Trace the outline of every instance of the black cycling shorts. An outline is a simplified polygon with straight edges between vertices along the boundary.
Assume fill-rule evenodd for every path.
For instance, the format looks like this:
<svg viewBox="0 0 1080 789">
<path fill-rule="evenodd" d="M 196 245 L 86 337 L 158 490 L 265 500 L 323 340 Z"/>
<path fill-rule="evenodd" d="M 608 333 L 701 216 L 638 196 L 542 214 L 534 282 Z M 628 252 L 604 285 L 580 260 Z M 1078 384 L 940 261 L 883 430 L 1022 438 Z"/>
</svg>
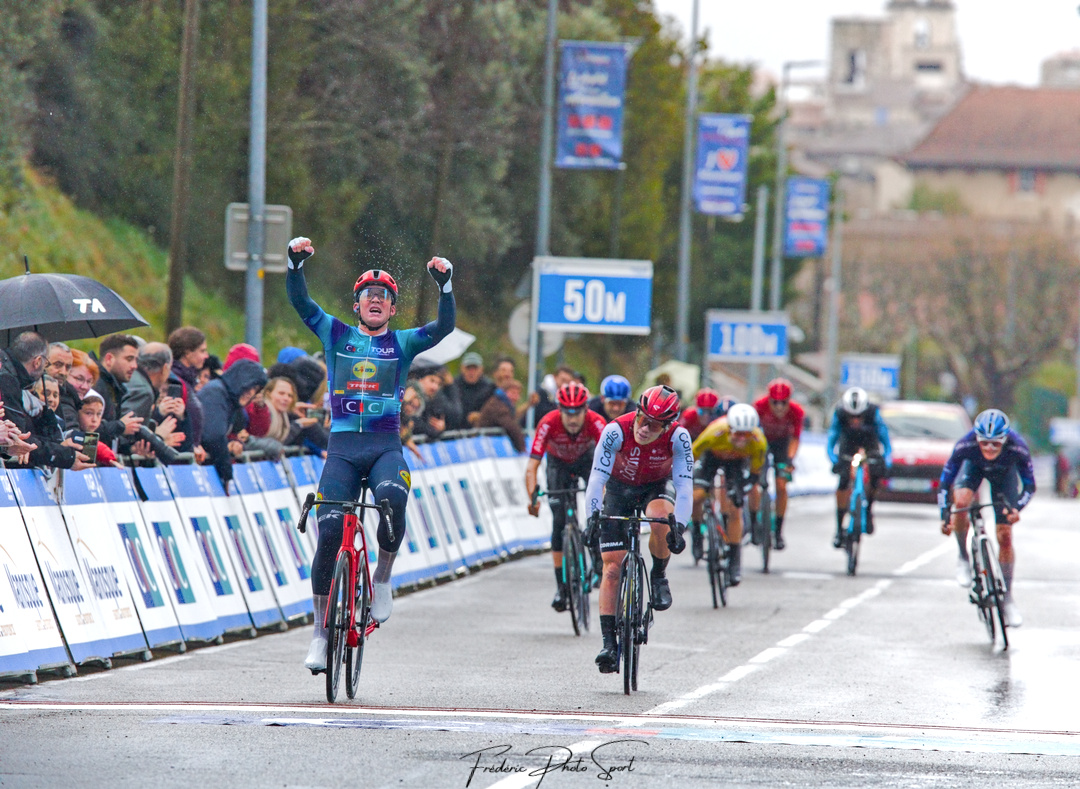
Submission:
<svg viewBox="0 0 1080 789">
<path fill-rule="evenodd" d="M 966 460 L 962 463 L 953 488 L 965 488 L 977 492 L 982 481 L 987 480 L 990 486 L 991 500 L 996 502 L 1003 499 L 1011 509 L 1015 509 L 1017 501 L 1022 490 L 1022 486 L 1017 468 L 1011 465 L 984 471 L 977 465 Z M 996 523 L 1007 523 L 1007 518 L 995 503 L 994 510 Z"/>
<path fill-rule="evenodd" d="M 603 507 L 603 515 L 629 517 L 638 512 L 644 512 L 650 502 L 659 499 L 675 504 L 675 489 L 669 478 L 638 486 L 631 486 L 610 479 L 606 486 Z M 628 546 L 628 523 L 602 520 L 600 527 L 600 552 L 621 551 L 626 550 Z"/>
<path fill-rule="evenodd" d="M 694 487 L 710 490 L 714 487 L 714 481 L 718 471 L 722 471 L 726 480 L 743 480 L 748 470 L 748 459 L 744 458 L 734 459 L 721 459 L 709 451 L 695 462 L 693 472 L 693 481 Z"/>
</svg>

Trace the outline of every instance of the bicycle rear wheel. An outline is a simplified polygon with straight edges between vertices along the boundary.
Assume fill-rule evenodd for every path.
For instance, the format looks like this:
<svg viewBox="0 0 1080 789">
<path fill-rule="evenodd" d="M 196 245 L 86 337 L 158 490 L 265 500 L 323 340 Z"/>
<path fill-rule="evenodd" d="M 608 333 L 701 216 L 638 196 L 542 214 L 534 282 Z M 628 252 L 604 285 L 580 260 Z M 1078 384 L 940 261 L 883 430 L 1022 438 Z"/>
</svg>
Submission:
<svg viewBox="0 0 1080 789">
<path fill-rule="evenodd" d="M 572 626 L 575 635 L 580 635 L 582 627 L 579 621 L 580 601 L 583 594 L 579 569 L 579 544 L 576 538 L 576 528 L 568 524 L 564 529 L 563 540 L 562 569 L 562 576 L 568 598 L 567 604 L 571 617 Z"/>
<path fill-rule="evenodd" d="M 707 532 L 707 568 L 712 596 L 713 608 L 715 609 L 726 605 L 726 595 L 727 581 L 724 557 L 724 548 L 721 535 L 718 529 L 718 522 L 714 514 L 710 513 L 706 514 L 705 525 Z"/>
<path fill-rule="evenodd" d="M 327 700 L 332 704 L 336 701 L 345 651 L 349 622 L 349 609 L 351 589 L 350 582 L 350 561 L 347 553 L 341 553 L 336 560 L 328 605 L 327 622 L 326 691 Z"/>
<path fill-rule="evenodd" d="M 847 572 L 848 576 L 854 576 L 856 572 L 861 541 L 861 535 L 864 529 L 865 509 L 865 500 L 861 493 L 854 496 L 851 505 L 848 526 L 844 542 L 847 561 Z"/>
<path fill-rule="evenodd" d="M 591 577 L 591 569 L 586 548 L 580 531 L 574 524 L 574 542 L 577 555 L 577 560 L 573 568 L 575 581 L 578 587 L 578 623 L 581 629 L 588 632 L 590 628 L 591 608 L 589 597 Z"/>
<path fill-rule="evenodd" d="M 989 541 L 983 541 L 984 560 L 988 569 L 987 580 L 987 592 L 989 607 L 989 615 L 992 620 L 996 616 L 1003 642 L 1003 649 L 1008 649 L 1007 631 L 1005 622 L 1004 609 L 1005 586 L 1002 571 Z"/>
<path fill-rule="evenodd" d="M 631 693 L 636 654 L 635 645 L 637 624 L 640 614 L 636 607 L 639 599 L 637 569 L 632 565 L 633 558 L 628 555 L 624 559 L 620 574 L 620 583 L 618 605 L 618 631 L 621 652 L 624 692 L 627 696 Z"/>
<path fill-rule="evenodd" d="M 358 572 L 354 599 L 356 623 L 357 643 L 356 647 L 347 647 L 345 657 L 346 679 L 346 691 L 348 699 L 354 699 L 357 693 L 360 673 L 370 616 L 371 592 L 362 572 Z"/>
<path fill-rule="evenodd" d="M 973 582 L 970 599 L 976 606 L 978 615 L 986 630 L 992 644 L 996 636 L 996 626 L 991 610 L 992 602 L 990 594 L 991 582 L 987 561 L 988 551 L 985 551 L 986 539 L 975 538 L 972 542 L 971 554 Z"/>
</svg>

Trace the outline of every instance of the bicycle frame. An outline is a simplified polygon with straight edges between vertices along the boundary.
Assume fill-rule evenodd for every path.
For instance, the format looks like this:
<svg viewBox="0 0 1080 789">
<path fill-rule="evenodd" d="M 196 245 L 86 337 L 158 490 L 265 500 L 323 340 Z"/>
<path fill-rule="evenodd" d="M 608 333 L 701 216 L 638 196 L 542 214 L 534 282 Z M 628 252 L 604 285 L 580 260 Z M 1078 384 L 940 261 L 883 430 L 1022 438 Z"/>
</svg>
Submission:
<svg viewBox="0 0 1080 789">
<path fill-rule="evenodd" d="M 1008 649 L 1008 640 L 1004 614 L 1004 599 L 1007 589 L 993 545 L 986 531 L 981 511 L 986 508 L 1000 506 L 1002 502 L 990 502 L 957 509 L 951 509 L 950 514 L 967 513 L 970 521 L 968 533 L 969 560 L 972 572 L 972 583 L 968 599 L 977 607 L 979 618 L 986 627 L 991 643 L 996 639 L 995 613 L 1002 637 L 1003 651 Z"/>
<path fill-rule="evenodd" d="M 854 576 L 856 571 L 862 534 L 866 533 L 868 502 L 866 492 L 866 464 L 868 456 L 861 448 L 850 459 L 852 483 L 848 508 L 849 516 L 843 539 L 843 545 L 847 558 L 847 575 Z"/>
<path fill-rule="evenodd" d="M 589 630 L 590 608 L 588 597 L 591 587 L 592 571 L 588 547 L 585 543 L 577 516 L 577 495 L 582 489 L 579 484 L 580 478 L 572 474 L 571 479 L 572 488 L 542 492 L 538 487 L 534 489 L 531 499 L 534 505 L 542 495 L 549 497 L 549 503 L 553 495 L 568 497 L 564 502 L 566 509 L 561 567 L 563 584 L 568 593 L 567 609 L 571 615 L 571 621 L 575 635 L 580 635 L 582 630 Z"/>
</svg>

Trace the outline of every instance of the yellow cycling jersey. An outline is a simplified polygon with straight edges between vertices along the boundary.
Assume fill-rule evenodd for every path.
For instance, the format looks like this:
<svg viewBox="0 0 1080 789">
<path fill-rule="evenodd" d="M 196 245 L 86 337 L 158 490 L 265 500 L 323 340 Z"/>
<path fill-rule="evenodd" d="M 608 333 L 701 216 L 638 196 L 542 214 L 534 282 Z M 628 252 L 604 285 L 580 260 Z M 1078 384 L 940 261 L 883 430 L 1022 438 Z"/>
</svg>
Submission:
<svg viewBox="0 0 1080 789">
<path fill-rule="evenodd" d="M 722 460 L 749 459 L 751 473 L 758 473 L 764 468 L 768 449 L 768 444 L 761 428 L 755 428 L 752 432 L 752 438 L 742 447 L 736 447 L 731 440 L 731 432 L 726 417 L 720 417 L 709 424 L 692 444 L 692 451 L 695 459 L 699 459 L 707 452 Z"/>
</svg>

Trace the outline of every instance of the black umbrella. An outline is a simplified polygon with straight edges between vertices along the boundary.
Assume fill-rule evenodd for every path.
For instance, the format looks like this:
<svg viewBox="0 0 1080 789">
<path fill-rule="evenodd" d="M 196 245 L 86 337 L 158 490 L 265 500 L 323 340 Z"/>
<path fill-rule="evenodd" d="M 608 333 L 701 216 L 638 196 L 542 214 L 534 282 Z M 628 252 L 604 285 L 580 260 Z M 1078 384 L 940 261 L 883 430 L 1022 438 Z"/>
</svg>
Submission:
<svg viewBox="0 0 1080 789">
<path fill-rule="evenodd" d="M 0 347 L 7 347 L 18 334 L 25 331 L 36 331 L 50 342 L 102 336 L 149 324 L 129 303 L 108 287 L 90 278 L 78 275 L 49 273 L 31 274 L 26 261 L 26 274 L 0 281 Z"/>
</svg>

